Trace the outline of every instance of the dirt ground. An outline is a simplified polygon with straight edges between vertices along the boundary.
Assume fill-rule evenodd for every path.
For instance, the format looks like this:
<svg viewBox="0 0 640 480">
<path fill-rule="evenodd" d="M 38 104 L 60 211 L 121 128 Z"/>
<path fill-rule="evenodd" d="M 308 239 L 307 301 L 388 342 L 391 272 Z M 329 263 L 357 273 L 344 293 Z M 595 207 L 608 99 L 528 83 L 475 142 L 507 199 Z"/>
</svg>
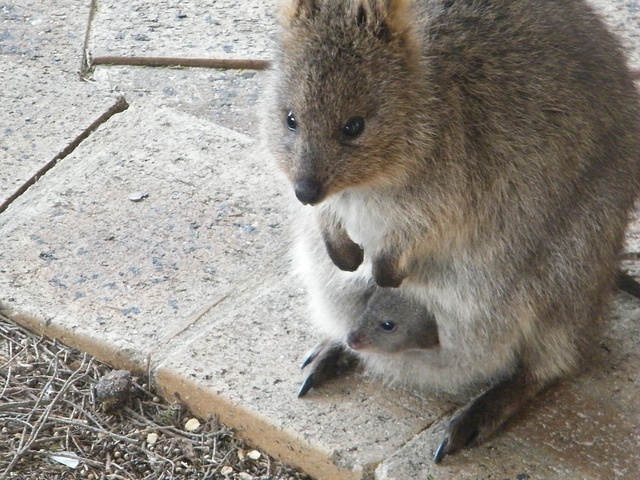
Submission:
<svg viewBox="0 0 640 480">
<path fill-rule="evenodd" d="M 0 315 L 0 479 L 237 479 L 242 480 L 263 479 L 312 480 L 309 476 L 280 463 L 239 440 L 230 429 L 212 419 L 197 419 L 181 404 L 169 404 L 154 394 L 147 378 L 134 376 L 124 371 L 113 372 L 111 368 L 89 356 L 52 340 L 33 334 Z"/>
</svg>

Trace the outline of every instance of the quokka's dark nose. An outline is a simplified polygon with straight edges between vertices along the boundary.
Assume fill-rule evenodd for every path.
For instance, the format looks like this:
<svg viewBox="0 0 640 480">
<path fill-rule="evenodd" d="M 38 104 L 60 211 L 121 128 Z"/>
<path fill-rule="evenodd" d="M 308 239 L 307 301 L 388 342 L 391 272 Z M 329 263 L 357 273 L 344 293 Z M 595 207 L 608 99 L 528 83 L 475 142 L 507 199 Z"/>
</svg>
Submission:
<svg viewBox="0 0 640 480">
<path fill-rule="evenodd" d="M 321 199 L 322 193 L 322 185 L 318 182 L 314 180 L 308 179 L 303 179 L 295 184 L 295 194 L 297 198 L 301 203 L 305 204 L 312 204 L 317 203 Z"/>
</svg>

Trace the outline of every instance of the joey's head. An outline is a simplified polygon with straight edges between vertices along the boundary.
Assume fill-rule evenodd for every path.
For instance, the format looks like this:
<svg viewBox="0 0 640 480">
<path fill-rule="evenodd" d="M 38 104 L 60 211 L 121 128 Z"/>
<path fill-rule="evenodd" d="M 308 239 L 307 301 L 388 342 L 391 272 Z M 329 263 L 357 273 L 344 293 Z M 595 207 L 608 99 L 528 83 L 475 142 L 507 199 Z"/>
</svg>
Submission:
<svg viewBox="0 0 640 480">
<path fill-rule="evenodd" d="M 417 133 L 423 126 L 419 117 L 420 108 L 416 103 L 418 84 L 423 81 L 424 74 L 418 66 L 421 62 L 419 35 L 413 21 L 413 2 L 409 0 L 286 0 L 281 16 L 282 32 L 273 73 L 274 79 L 263 126 L 263 135 L 280 168 L 291 181 L 297 198 L 304 204 L 316 204 L 333 194 L 354 187 L 400 181 L 410 175 L 411 150 L 424 136 Z"/>
<path fill-rule="evenodd" d="M 403 296 L 395 289 L 384 289 L 378 288 L 369 301 L 366 309 L 355 326 L 347 335 L 346 342 L 351 349 L 358 351 L 386 354 L 393 354 L 415 350 L 424 350 L 439 347 L 439 341 L 437 325 L 434 317 L 425 307 L 410 299 Z"/>
</svg>

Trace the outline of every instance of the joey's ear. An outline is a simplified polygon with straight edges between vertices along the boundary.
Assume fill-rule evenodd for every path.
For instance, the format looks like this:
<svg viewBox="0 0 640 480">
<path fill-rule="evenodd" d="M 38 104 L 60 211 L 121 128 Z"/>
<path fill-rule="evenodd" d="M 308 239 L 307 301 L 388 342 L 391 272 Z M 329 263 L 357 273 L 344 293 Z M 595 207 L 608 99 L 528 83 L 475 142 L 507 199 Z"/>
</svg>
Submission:
<svg viewBox="0 0 640 480">
<path fill-rule="evenodd" d="M 366 29 L 375 35 L 382 39 L 387 40 L 397 39 L 408 40 L 407 36 L 412 35 L 413 4 L 413 0 L 358 0 L 352 3 L 353 13 L 359 26 Z"/>
<path fill-rule="evenodd" d="M 312 19 L 315 15 L 318 9 L 318 0 L 284 0 L 280 13 L 280 21 L 286 26 L 299 19 Z"/>
</svg>

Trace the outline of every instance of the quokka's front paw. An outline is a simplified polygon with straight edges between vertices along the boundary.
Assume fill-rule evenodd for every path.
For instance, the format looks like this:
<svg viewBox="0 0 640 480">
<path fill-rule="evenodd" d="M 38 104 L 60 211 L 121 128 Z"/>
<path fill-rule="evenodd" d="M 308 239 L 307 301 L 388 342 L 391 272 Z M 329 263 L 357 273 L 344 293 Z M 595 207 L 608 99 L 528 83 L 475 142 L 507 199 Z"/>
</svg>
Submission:
<svg viewBox="0 0 640 480">
<path fill-rule="evenodd" d="M 395 288 L 399 287 L 404 279 L 408 275 L 399 267 L 399 258 L 396 256 L 388 254 L 384 254 L 374 259 L 372 267 L 372 273 L 376 284 L 381 287 L 386 287 Z"/>
<path fill-rule="evenodd" d="M 326 240 L 325 244 L 328 254 L 332 261 L 340 270 L 352 272 L 357 270 L 362 263 L 364 258 L 364 251 L 360 246 L 349 238 L 345 236 L 339 242 Z"/>
<path fill-rule="evenodd" d="M 341 343 L 328 340 L 324 340 L 315 346 L 304 361 L 301 367 L 303 369 L 309 367 L 309 373 L 303 382 L 298 392 L 298 398 L 306 395 L 311 388 L 317 387 L 330 379 L 338 377 L 356 363 L 356 357 Z"/>
</svg>

